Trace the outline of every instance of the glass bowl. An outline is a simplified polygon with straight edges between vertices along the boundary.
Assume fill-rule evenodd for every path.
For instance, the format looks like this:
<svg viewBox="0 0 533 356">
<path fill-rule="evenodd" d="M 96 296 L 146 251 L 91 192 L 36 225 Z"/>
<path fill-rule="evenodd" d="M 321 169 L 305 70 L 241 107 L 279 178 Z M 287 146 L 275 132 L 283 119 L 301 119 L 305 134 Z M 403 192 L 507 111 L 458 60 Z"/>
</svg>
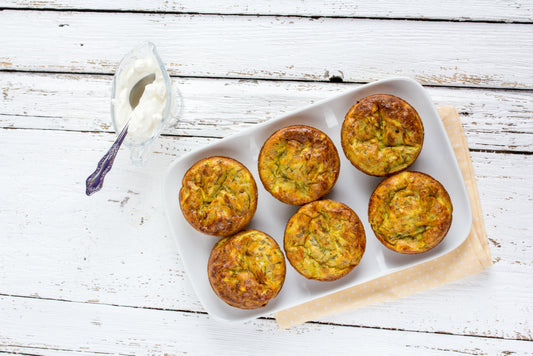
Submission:
<svg viewBox="0 0 533 356">
<path fill-rule="evenodd" d="M 128 80 L 127 75 L 131 75 L 131 68 L 135 65 L 137 60 L 153 58 L 161 72 L 164 84 L 166 96 L 165 104 L 161 121 L 157 125 L 151 136 L 147 137 L 135 137 L 132 135 L 127 135 L 124 141 L 124 145 L 130 150 L 130 156 L 131 162 L 135 165 L 140 166 L 144 164 L 146 159 L 146 154 L 150 145 L 160 134 L 164 128 L 173 125 L 177 122 L 177 116 L 181 109 L 181 95 L 174 96 L 171 83 L 170 78 L 158 53 L 154 44 L 150 42 L 145 42 L 135 48 L 127 54 L 120 62 L 115 73 L 113 80 L 111 102 L 111 116 L 113 127 L 117 135 L 119 134 L 122 129 L 126 119 L 121 120 L 117 117 L 119 105 L 117 105 L 117 99 L 120 93 L 119 81 Z M 128 79 L 134 83 L 149 74 L 154 73 L 144 68 L 135 68 L 133 78 Z"/>
</svg>

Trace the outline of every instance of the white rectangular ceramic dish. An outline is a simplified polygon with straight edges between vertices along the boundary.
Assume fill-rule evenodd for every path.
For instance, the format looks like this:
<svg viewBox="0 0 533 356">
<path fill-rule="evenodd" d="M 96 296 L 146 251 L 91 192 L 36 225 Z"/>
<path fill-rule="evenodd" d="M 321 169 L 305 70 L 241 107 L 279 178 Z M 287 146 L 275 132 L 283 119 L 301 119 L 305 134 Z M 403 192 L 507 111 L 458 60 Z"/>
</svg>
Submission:
<svg viewBox="0 0 533 356">
<path fill-rule="evenodd" d="M 465 240 L 471 230 L 472 214 L 464 182 L 450 143 L 440 118 L 426 90 L 415 81 L 405 78 L 397 78 L 371 83 L 252 128 L 184 156 L 170 166 L 163 182 L 163 190 L 166 213 L 188 275 L 198 296 L 208 313 L 217 318 L 227 320 L 247 320 L 294 306 L 313 299 L 434 259 L 455 249 Z M 366 251 L 359 265 L 345 277 L 333 282 L 323 282 L 308 280 L 297 273 L 287 261 L 286 279 L 280 294 L 264 308 L 252 310 L 243 310 L 232 307 L 221 301 L 212 290 L 207 277 L 207 263 L 210 252 L 218 238 L 202 234 L 191 227 L 181 213 L 178 200 L 179 191 L 183 175 L 197 160 L 214 155 L 221 155 L 231 157 L 243 163 L 253 174 L 258 186 L 258 206 L 255 216 L 248 227 L 263 231 L 274 237 L 282 247 L 285 224 L 298 207 L 287 205 L 273 198 L 262 186 L 257 169 L 257 157 L 263 143 L 275 130 L 293 124 L 305 124 L 322 130 L 332 139 L 338 149 L 341 160 L 340 176 L 333 190 L 326 197 L 346 204 L 354 210 L 363 222 L 367 239 Z M 425 139 L 422 151 L 417 160 L 409 169 L 424 172 L 439 180 L 448 191 L 454 207 L 452 225 L 445 239 L 434 249 L 418 255 L 402 255 L 387 249 L 375 237 L 368 222 L 367 207 L 369 198 L 374 188 L 383 178 L 373 177 L 360 173 L 344 156 L 340 142 L 340 129 L 346 113 L 357 100 L 371 94 L 392 94 L 404 99 L 416 109 L 422 119 L 425 131 Z"/>
</svg>

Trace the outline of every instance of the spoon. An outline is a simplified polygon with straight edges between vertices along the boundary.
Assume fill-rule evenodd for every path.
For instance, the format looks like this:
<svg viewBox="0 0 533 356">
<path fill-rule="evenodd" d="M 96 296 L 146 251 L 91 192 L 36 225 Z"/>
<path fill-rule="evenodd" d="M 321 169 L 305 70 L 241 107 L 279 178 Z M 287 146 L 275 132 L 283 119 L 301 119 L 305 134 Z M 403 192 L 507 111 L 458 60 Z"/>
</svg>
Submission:
<svg viewBox="0 0 533 356">
<path fill-rule="evenodd" d="M 130 91 L 129 102 L 132 110 L 124 127 L 109 150 L 98 163 L 96 170 L 86 179 L 86 195 L 89 196 L 98 191 L 102 188 L 105 175 L 109 172 L 112 167 L 115 158 L 120 148 L 120 147 L 126 136 L 130 122 L 133 116 L 133 111 L 138 104 L 144 92 L 146 86 L 153 82 L 155 79 L 155 74 L 152 73 L 144 77 L 136 83 Z"/>
</svg>

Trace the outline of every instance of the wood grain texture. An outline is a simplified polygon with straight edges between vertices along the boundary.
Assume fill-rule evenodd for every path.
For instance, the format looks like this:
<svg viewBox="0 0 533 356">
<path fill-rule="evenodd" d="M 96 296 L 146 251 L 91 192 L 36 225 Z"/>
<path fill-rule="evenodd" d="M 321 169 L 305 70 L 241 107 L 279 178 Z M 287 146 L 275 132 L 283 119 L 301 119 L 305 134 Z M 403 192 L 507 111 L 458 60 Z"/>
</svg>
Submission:
<svg viewBox="0 0 533 356">
<path fill-rule="evenodd" d="M 218 2 L 206 1 L 183 0 L 178 2 L 163 0 L 140 0 L 134 1 L 118 0 L 114 1 L 96 0 L 87 1 L 75 0 L 1 0 L 0 7 L 22 8 L 59 9 L 71 9 L 127 11 L 178 12 L 220 14 L 281 15 L 307 16 L 401 18 L 477 21 L 533 22 L 533 4 L 528 0 L 510 1 L 473 0 L 469 1 L 453 0 L 444 0 L 432 1 L 418 0 L 406 2 L 359 0 L 336 0 L 332 1 L 322 0 L 289 1 L 277 0 L 242 1 L 236 0 Z"/>
<path fill-rule="evenodd" d="M 89 133 L 24 129 L 0 130 L 0 142 L 13 148 L 11 155 L 4 151 L 0 157 L 0 170 L 4 172 L 17 170 L 17 176 L 0 176 L 4 199 L 0 212 L 0 223 L 3 227 L 3 257 L 0 279 L 3 283 L 2 294 L 91 303 L 177 310 L 204 311 L 191 288 L 168 227 L 161 206 L 160 182 L 169 163 L 187 151 L 215 141 L 211 139 L 163 137 L 154 145 L 149 165 L 143 168 L 131 167 L 126 150 L 120 153 L 102 191 L 89 198 L 84 195 L 84 180 L 115 137 L 109 133 Z M 430 314 L 423 308 L 412 308 L 419 299 L 415 296 L 374 307 L 374 313 L 359 311 L 332 318 L 327 321 L 345 324 L 429 332 L 443 331 L 460 334 L 531 340 L 533 335 L 528 321 L 533 317 L 529 302 L 532 280 L 523 277 L 533 272 L 530 256 L 533 244 L 521 237 L 531 235 L 531 225 L 515 225 L 515 220 L 527 220 L 528 211 L 521 209 L 532 200 L 533 184 L 529 179 L 533 171 L 529 156 L 478 152 L 472 155 L 494 264 L 483 276 L 458 282 L 451 287 L 429 291 L 422 298 L 424 305 L 435 305 Z M 508 306 L 509 294 L 513 294 L 513 308 Z M 457 305 L 461 305 L 461 313 L 457 314 Z"/>
<path fill-rule="evenodd" d="M 169 135 L 212 137 L 226 137 L 242 130 L 360 86 L 356 84 L 218 79 L 186 78 L 173 78 L 173 90 L 182 94 L 184 106 L 179 124 L 163 132 Z M 0 73 L 0 127 L 11 128 L 26 128 L 76 131 L 111 132 L 110 114 L 111 76 L 104 75 Z M 454 105 L 460 113 L 469 143 L 470 149 L 518 152 L 533 152 L 533 92 L 521 90 L 486 90 L 476 89 L 428 87 L 428 91 L 436 106 Z"/>
<path fill-rule="evenodd" d="M 294 327 L 291 333 L 279 329 L 273 320 L 256 320 L 242 324 L 216 322 L 203 314 L 175 312 L 150 309 L 119 307 L 82 303 L 49 301 L 30 298 L 16 298 L 0 295 L 0 311 L 5 318 L 1 322 L 5 328 L 0 336 L 0 347 L 7 351 L 53 354 L 61 355 L 67 350 L 91 355 L 102 354 L 181 354 L 210 355 L 215 349 L 218 354 L 249 355 L 251 349 L 255 355 L 301 354 L 303 349 L 307 355 L 346 354 L 348 344 L 353 343 L 354 337 L 365 342 L 357 342 L 357 350 L 362 354 L 386 353 L 393 349 L 395 355 L 452 355 L 509 354 L 532 355 L 530 344 L 522 341 L 469 337 L 439 333 L 422 335 L 416 332 L 319 324 L 307 324 Z M 240 334 L 239 342 L 225 342 Z M 28 346 L 18 344 L 19 340 L 25 340 Z M 63 304 L 58 314 L 57 303 Z M 21 328 L 21 320 L 25 322 L 25 326 Z"/>
<path fill-rule="evenodd" d="M 521 24 L 498 24 L 451 22 L 442 27 L 442 22 L 420 21 L 387 21 L 367 19 L 229 16 L 212 16 L 159 14 L 23 11 L 3 10 L 0 14 L 0 30 L 11 35 L 0 37 L 0 70 L 112 73 L 123 55 L 144 39 L 153 41 L 158 47 L 170 74 L 179 76 L 327 81 L 332 77 L 342 78 L 346 82 L 366 82 L 393 76 L 410 76 L 424 84 L 508 88 L 533 88 L 533 78 L 530 74 L 530 64 L 533 60 L 533 26 Z M 31 23 L 26 28 L 19 23 Z"/>
<path fill-rule="evenodd" d="M 207 1 L 0 0 L 0 188 L 0 354 L 48 355 L 155 354 L 277 354 L 353 354 L 446 355 L 533 355 L 533 309 L 530 302 L 533 283 L 531 204 L 533 200 L 533 76 L 533 4 L 530 0 L 412 1 L 408 3 L 389 0 Z M 373 80 L 405 75 L 424 84 L 436 105 L 452 105 L 459 109 L 471 151 L 494 266 L 480 274 L 411 296 L 333 316 L 281 331 L 269 317 L 241 324 L 218 323 L 205 313 L 191 286 L 162 209 L 161 181 L 169 164 L 189 151 Z M 146 167 L 132 167 L 126 149 L 121 150 L 101 192 L 89 198 L 84 195 L 84 180 L 115 138 L 109 120 L 111 79 L 120 58 L 143 39 L 155 42 L 172 77 L 173 87 L 184 95 L 184 108 L 179 125 L 167 129 L 152 147 Z"/>
</svg>

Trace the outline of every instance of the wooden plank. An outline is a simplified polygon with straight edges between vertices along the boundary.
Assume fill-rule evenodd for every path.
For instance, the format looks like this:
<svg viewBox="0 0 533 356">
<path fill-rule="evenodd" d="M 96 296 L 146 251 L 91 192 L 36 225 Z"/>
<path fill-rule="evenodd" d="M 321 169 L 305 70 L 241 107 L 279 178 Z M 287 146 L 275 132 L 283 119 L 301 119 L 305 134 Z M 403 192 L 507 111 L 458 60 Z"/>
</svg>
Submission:
<svg viewBox="0 0 533 356">
<path fill-rule="evenodd" d="M 367 82 L 393 76 L 407 76 L 415 78 L 424 84 L 508 88 L 533 88 L 533 78 L 530 74 L 530 64 L 533 60 L 533 26 L 519 24 L 413 21 L 390 21 L 366 19 L 234 16 L 177 15 L 165 14 L 66 12 L 56 12 L 3 10 L 0 14 L 0 31 L 11 35 L 0 37 L 0 70 L 112 73 L 118 62 L 127 52 L 141 41 L 150 40 L 156 43 L 170 73 L 181 76 L 230 78 L 281 79 L 316 81 L 327 81 L 335 77 L 343 78 L 345 82 Z M 32 26 L 19 26 L 30 22 Z"/>
<path fill-rule="evenodd" d="M 490 338 L 469 337 L 441 334 L 423 334 L 405 331 L 317 324 L 307 324 L 280 331 L 273 320 L 256 320 L 242 324 L 218 322 L 203 314 L 173 312 L 169 311 L 40 300 L 29 298 L 16 298 L 0 296 L 0 311 L 3 317 L 0 321 L 0 350 L 13 351 L 27 350 L 62 355 L 65 350 L 90 354 L 186 354 L 203 355 L 214 354 L 249 355 L 251 349 L 255 355 L 290 354 L 300 354 L 304 349 L 307 355 L 346 354 L 347 342 L 353 342 L 354 334 L 358 340 L 365 340 L 352 347 L 362 354 L 381 354 L 394 349 L 394 355 L 512 354 L 531 355 L 531 342 Z"/>
<path fill-rule="evenodd" d="M 418 0 L 406 2 L 400 2 L 388 0 L 378 2 L 367 0 L 354 1 L 338 0 L 329 1 L 325 0 L 287 1 L 279 0 L 241 1 L 235 0 L 221 1 L 205 1 L 183 0 L 178 2 L 145 0 L 130 1 L 122 0 L 111 1 L 99 0 L 84 1 L 78 0 L 45 1 L 39 0 L 4 0 L 0 2 L 0 7 L 22 8 L 57 9 L 71 9 L 129 11 L 175 12 L 225 14 L 313 16 L 393 18 L 435 19 L 444 20 L 477 21 L 533 22 L 533 5 L 530 1 L 524 0 L 515 1 L 511 4 L 505 1 L 477 0 L 473 1 L 447 0 L 432 1 Z"/>
<path fill-rule="evenodd" d="M 173 78 L 174 92 L 182 92 L 184 107 L 178 126 L 166 129 L 164 134 L 211 137 L 225 137 L 257 124 L 264 122 L 323 99 L 329 98 L 360 85 L 348 84 L 300 82 L 184 78 Z M 110 94 L 112 77 L 100 75 L 4 73 L 0 73 L 0 127 L 110 132 L 112 128 L 110 121 Z M 521 90 L 484 90 L 460 88 L 443 88 L 427 87 L 436 106 L 454 105 L 460 113 L 471 149 L 522 152 L 533 152 L 533 127 L 531 117 L 533 110 L 533 92 Z"/>
<path fill-rule="evenodd" d="M 0 175 L 3 203 L 0 207 L 0 224 L 3 228 L 2 264 L 0 270 L 1 294 L 68 300 L 80 302 L 180 310 L 204 311 L 191 287 L 166 222 L 161 202 L 160 183 L 166 168 L 175 159 L 188 150 L 208 144 L 214 139 L 163 137 L 153 146 L 151 159 L 145 168 L 132 167 L 128 161 L 127 150 L 120 153 L 102 191 L 91 197 L 84 197 L 84 181 L 115 137 L 108 133 L 83 133 L 48 130 L 0 129 L 0 141 L 5 148 L 0 155 L 0 171 L 17 173 Z M 513 154 L 509 155 L 480 152 L 472 154 L 495 265 L 485 273 L 457 283 L 453 287 L 430 291 L 422 297 L 415 296 L 374 307 L 375 313 L 351 313 L 325 321 L 342 320 L 345 324 L 378 326 L 383 325 L 395 329 L 487 336 L 531 340 L 533 336 L 528 320 L 532 318 L 529 292 L 533 289 L 531 255 L 533 242 L 523 237 L 532 235 L 532 225 L 516 224 L 516 221 L 527 221 L 533 189 L 530 178 L 533 173 L 530 156 Z M 431 313 L 424 307 L 413 309 L 413 305 L 430 306 Z M 457 313 L 457 305 L 461 305 L 461 313 Z M 511 293 L 514 300 L 509 304 Z"/>
</svg>

